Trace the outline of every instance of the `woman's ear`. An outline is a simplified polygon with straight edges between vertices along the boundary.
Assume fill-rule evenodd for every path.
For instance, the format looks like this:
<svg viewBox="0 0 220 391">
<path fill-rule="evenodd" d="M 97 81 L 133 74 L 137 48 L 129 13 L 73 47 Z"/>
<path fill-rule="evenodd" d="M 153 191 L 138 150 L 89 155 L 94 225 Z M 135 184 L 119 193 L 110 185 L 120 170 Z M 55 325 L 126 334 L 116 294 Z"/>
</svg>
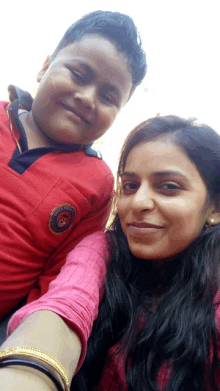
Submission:
<svg viewBox="0 0 220 391">
<path fill-rule="evenodd" d="M 216 225 L 220 223 L 220 212 L 214 211 L 212 212 L 211 212 L 207 219 L 207 222 L 209 226 L 211 226 Z"/>
<path fill-rule="evenodd" d="M 37 76 L 37 82 L 40 82 L 42 78 L 46 72 L 50 65 L 52 61 L 52 59 L 50 55 L 48 55 L 45 61 L 44 61 L 42 69 L 40 70 Z"/>
</svg>

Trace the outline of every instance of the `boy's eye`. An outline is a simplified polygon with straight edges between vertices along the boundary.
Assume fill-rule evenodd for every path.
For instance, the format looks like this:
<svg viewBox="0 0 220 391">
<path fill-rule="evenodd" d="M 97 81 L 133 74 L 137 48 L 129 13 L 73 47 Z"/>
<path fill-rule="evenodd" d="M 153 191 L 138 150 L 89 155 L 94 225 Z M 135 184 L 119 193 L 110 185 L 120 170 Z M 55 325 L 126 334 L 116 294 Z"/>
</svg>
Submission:
<svg viewBox="0 0 220 391">
<path fill-rule="evenodd" d="M 83 83 L 85 79 L 84 75 L 83 75 L 80 73 L 73 70 L 71 70 L 71 72 L 73 75 L 75 79 L 76 80 L 80 83 Z"/>
<path fill-rule="evenodd" d="M 112 87 L 108 85 L 103 85 L 100 90 L 99 93 L 100 98 L 107 104 L 109 105 L 113 105 L 118 106 L 119 100 L 118 102 L 118 98 L 114 91 L 115 90 L 114 87 Z"/>
<path fill-rule="evenodd" d="M 113 98 L 108 94 L 103 94 L 102 97 L 107 103 L 114 105 L 115 103 Z"/>
</svg>

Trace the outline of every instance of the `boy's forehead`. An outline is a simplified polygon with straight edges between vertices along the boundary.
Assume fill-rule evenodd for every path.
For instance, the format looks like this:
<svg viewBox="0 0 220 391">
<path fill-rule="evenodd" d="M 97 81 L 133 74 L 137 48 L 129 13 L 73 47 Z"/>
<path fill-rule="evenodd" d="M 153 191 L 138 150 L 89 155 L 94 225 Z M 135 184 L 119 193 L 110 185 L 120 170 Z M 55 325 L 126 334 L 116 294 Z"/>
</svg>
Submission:
<svg viewBox="0 0 220 391">
<path fill-rule="evenodd" d="M 64 50 L 69 47 L 74 46 L 81 46 L 88 45 L 93 47 L 95 43 L 96 44 L 101 44 L 102 47 L 106 47 L 108 50 L 112 45 L 117 51 L 116 44 L 107 37 L 104 36 L 100 34 L 94 33 L 95 34 L 89 33 L 91 34 L 86 34 L 84 35 L 79 39 L 69 43 L 67 46 L 62 49 L 61 50 L 61 51 Z"/>
<path fill-rule="evenodd" d="M 80 40 L 72 42 L 60 51 L 57 56 L 62 56 L 60 55 L 68 56 L 70 60 L 73 59 L 82 57 L 87 58 L 94 61 L 99 60 L 99 61 L 112 60 L 112 65 L 118 62 L 123 62 L 124 66 L 128 68 L 128 61 L 126 57 L 120 52 L 118 50 L 115 44 L 109 40 L 109 39 L 97 34 L 90 34 L 83 36 Z"/>
<path fill-rule="evenodd" d="M 80 66 L 85 71 L 94 73 L 94 76 L 98 75 L 107 81 L 110 81 L 121 89 L 121 88 L 129 90 L 129 97 L 132 87 L 132 76 L 127 59 L 124 55 L 117 50 L 116 45 L 106 38 L 97 34 L 89 34 L 84 36 L 78 41 L 73 42 L 64 48 L 59 52 L 53 62 L 58 62 L 63 60 L 68 62 L 72 66 L 76 65 Z"/>
</svg>

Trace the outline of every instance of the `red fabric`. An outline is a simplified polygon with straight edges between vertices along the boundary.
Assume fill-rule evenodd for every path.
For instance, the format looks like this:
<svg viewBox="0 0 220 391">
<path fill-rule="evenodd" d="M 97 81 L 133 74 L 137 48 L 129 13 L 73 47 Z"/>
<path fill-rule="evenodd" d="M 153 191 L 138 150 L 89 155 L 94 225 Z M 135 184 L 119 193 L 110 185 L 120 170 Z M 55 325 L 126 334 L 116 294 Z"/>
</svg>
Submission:
<svg viewBox="0 0 220 391">
<path fill-rule="evenodd" d="M 7 102 L 0 102 L 0 175 L 1 179 L 0 188 L 0 293 L 0 319 L 16 306 L 28 294 L 28 302 L 35 300 L 47 292 L 49 283 L 56 277 L 65 261 L 67 255 L 83 238 L 92 233 L 104 229 L 108 217 L 113 186 L 113 177 L 109 168 L 103 161 L 95 157 L 87 156 L 83 151 L 64 153 L 59 151 L 47 153 L 34 162 L 22 175 L 8 166 L 16 148 L 15 142 L 11 135 L 8 118 L 6 114 Z M 71 228 L 60 234 L 53 233 L 49 228 L 50 217 L 53 210 L 62 204 L 70 204 L 75 208 L 76 214 Z M 28 156 L 28 151 L 24 153 Z"/>
<path fill-rule="evenodd" d="M 93 323 L 97 316 L 99 302 L 103 294 L 104 288 L 104 277 L 109 256 L 109 252 L 104 233 L 100 232 L 89 236 L 76 246 L 74 250 L 68 255 L 66 263 L 63 267 L 58 277 L 50 284 L 48 293 L 35 302 L 24 307 L 15 313 L 9 323 L 8 334 L 14 331 L 23 320 L 33 312 L 43 309 L 52 311 L 58 314 L 63 318 L 69 326 L 73 328 L 80 338 L 82 343 L 82 351 L 80 360 L 77 371 L 81 366 L 86 354 L 87 341 L 90 335 Z M 105 366 L 100 383 L 95 391 L 127 391 L 125 372 L 125 358 L 122 353 L 119 353 Z M 164 391 L 170 375 L 168 363 L 165 363 L 160 369 L 157 380 L 158 386 L 161 391 Z M 220 309 L 218 305 L 216 312 L 216 319 L 218 326 L 220 323 Z M 109 356 L 113 355 L 119 345 L 114 345 L 109 352 Z M 220 385 L 220 368 L 218 369 L 216 377 Z M 220 291 L 216 296 L 214 303 L 217 303 L 220 299 Z"/>
</svg>

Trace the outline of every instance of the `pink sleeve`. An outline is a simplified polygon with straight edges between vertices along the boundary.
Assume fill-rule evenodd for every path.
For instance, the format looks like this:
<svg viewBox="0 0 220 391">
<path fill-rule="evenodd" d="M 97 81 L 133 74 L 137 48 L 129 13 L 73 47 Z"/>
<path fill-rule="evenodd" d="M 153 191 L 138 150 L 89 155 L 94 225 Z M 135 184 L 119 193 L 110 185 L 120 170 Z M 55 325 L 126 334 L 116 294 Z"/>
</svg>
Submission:
<svg viewBox="0 0 220 391">
<path fill-rule="evenodd" d="M 9 323 L 8 330 L 8 336 L 24 321 L 24 319 L 34 312 L 41 310 L 48 310 L 54 312 L 62 317 L 71 328 L 77 333 L 81 340 L 82 346 L 82 351 L 77 370 L 79 369 L 86 355 L 87 341 L 90 335 L 94 321 L 98 313 L 98 306 L 104 290 L 104 280 L 106 269 L 106 262 L 109 257 L 109 253 L 108 246 L 104 232 L 99 232 L 91 235 L 82 240 L 67 256 L 66 262 L 57 278 L 50 283 L 48 292 L 39 299 L 23 307 L 14 314 Z"/>
</svg>

